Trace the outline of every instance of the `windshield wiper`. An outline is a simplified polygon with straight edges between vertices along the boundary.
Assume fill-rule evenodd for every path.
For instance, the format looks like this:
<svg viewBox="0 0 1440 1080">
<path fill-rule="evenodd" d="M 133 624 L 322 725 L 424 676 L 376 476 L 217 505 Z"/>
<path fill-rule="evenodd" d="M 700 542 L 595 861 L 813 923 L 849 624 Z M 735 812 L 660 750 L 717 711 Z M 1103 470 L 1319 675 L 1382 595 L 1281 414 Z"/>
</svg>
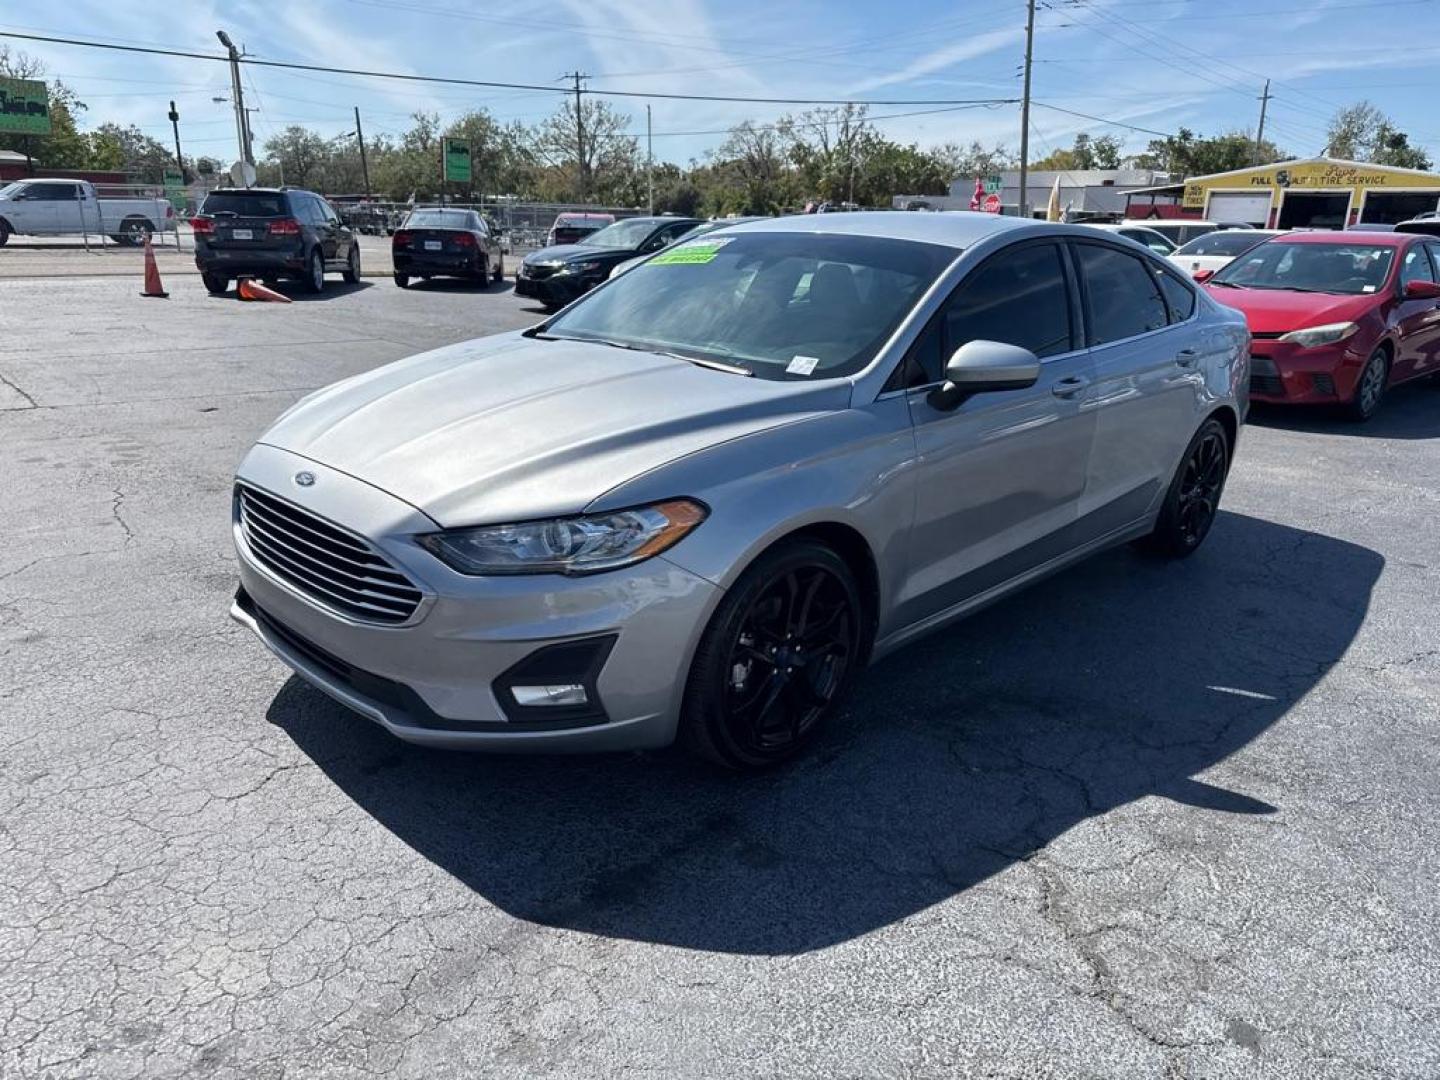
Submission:
<svg viewBox="0 0 1440 1080">
<path fill-rule="evenodd" d="M 1207 284 L 1235 288 L 1245 288 L 1245 286 L 1229 281 L 1219 281 L 1212 279 L 1205 283 Z"/>
<path fill-rule="evenodd" d="M 704 359 L 662 349 L 611 339 L 587 336 L 555 335 L 537 331 L 526 335 L 543 340 L 560 340 L 599 344 L 629 351 L 636 351 L 678 359 L 700 366 L 748 377 L 754 374 L 749 369 L 709 359 Z"/>
</svg>

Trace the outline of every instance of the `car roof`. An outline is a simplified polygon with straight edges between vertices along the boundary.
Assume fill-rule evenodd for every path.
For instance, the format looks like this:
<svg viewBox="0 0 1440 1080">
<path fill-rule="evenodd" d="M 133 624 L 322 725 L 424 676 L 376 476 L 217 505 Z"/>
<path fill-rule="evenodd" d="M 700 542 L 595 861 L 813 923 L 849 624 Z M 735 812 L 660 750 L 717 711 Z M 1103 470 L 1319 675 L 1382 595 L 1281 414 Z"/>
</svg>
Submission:
<svg viewBox="0 0 1440 1080">
<path fill-rule="evenodd" d="M 795 215 L 735 224 L 735 230 L 747 232 L 772 232 L 870 236 L 924 242 L 962 249 L 999 234 L 1047 233 L 1063 232 L 1072 235 L 1085 235 L 1081 226 L 1071 226 L 973 211 L 947 211 L 925 214 L 890 211 L 858 211 L 839 214 L 813 215 Z"/>
<path fill-rule="evenodd" d="M 556 221 L 578 222 L 591 220 L 602 221 L 614 221 L 614 215 L 606 213 L 574 212 L 562 212 L 557 214 Z"/>
</svg>

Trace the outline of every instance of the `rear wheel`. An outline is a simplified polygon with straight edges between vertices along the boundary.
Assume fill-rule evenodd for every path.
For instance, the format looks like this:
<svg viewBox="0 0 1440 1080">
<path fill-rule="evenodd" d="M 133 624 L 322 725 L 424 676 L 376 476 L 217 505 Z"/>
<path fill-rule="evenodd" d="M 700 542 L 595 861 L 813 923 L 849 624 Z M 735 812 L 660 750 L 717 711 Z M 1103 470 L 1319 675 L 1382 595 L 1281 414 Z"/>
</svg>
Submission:
<svg viewBox="0 0 1440 1080">
<path fill-rule="evenodd" d="M 324 262 L 320 251 L 316 248 L 311 254 L 305 284 L 306 290 L 313 294 L 320 294 L 324 288 Z"/>
<path fill-rule="evenodd" d="M 224 275 L 211 271 L 204 271 L 201 276 L 204 285 L 208 292 L 214 295 L 221 295 L 227 292 L 229 287 L 229 278 Z"/>
<path fill-rule="evenodd" d="M 1378 410 L 1383 399 L 1388 381 L 1389 361 L 1386 351 L 1382 348 L 1376 350 L 1370 357 L 1358 380 L 1353 398 L 1345 407 L 1350 419 L 1360 422 L 1368 421 Z"/>
<path fill-rule="evenodd" d="M 701 638 L 686 686 L 679 738 L 689 750 L 732 769 L 760 769 L 790 759 L 811 743 L 843 697 L 859 664 L 862 635 L 862 602 L 848 565 L 832 549 L 807 540 L 784 543 L 761 556 L 726 593 Z"/>
<path fill-rule="evenodd" d="M 0 218 L 0 246 L 4 246 L 8 241 L 11 234 L 11 230 L 9 224 L 4 220 Z"/>
<path fill-rule="evenodd" d="M 357 242 L 352 243 L 347 262 L 347 267 L 343 274 L 343 279 L 350 284 L 359 284 L 361 273 L 359 246 Z"/>
<path fill-rule="evenodd" d="M 393 275 L 394 284 L 403 289 L 408 288 L 410 279 L 408 274 L 397 272 Z"/>
<path fill-rule="evenodd" d="M 504 273 L 503 254 L 496 256 L 496 262 L 493 276 L 493 280 L 496 284 L 503 282 Z"/>
<path fill-rule="evenodd" d="M 115 238 L 119 242 L 128 246 L 141 246 L 145 240 L 153 234 L 153 225 L 147 220 L 140 218 L 129 218 L 122 223 L 120 233 Z"/>
<path fill-rule="evenodd" d="M 1156 554 L 1174 558 L 1182 558 L 1194 553 L 1204 541 L 1213 523 L 1229 468 L 1230 450 L 1228 434 L 1223 424 L 1213 418 L 1206 421 L 1192 439 L 1170 486 L 1153 532 L 1140 541 L 1140 546 Z"/>
</svg>

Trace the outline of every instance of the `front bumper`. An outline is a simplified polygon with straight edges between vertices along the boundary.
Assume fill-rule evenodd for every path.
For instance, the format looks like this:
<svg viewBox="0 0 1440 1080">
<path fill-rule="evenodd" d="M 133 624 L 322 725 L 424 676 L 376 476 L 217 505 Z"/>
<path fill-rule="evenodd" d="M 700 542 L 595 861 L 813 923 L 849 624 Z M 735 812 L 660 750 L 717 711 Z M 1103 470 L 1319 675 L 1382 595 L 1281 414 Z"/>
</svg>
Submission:
<svg viewBox="0 0 1440 1080">
<path fill-rule="evenodd" d="M 261 445 L 252 450 L 238 470 L 238 478 L 363 536 L 422 588 L 425 597 L 412 619 L 400 626 L 360 622 L 333 612 L 265 568 L 250 551 L 240 528 L 234 530 L 241 590 L 230 612 L 299 675 L 332 697 L 407 741 L 442 748 L 524 752 L 569 752 L 652 748 L 673 742 L 686 675 L 696 642 L 721 592 L 717 587 L 660 557 L 617 571 L 575 578 L 552 575 L 476 578 L 455 573 L 413 542 L 413 534 L 436 530 L 435 523 L 407 504 L 359 480 L 283 450 Z M 544 647 L 584 639 L 612 637 L 613 642 L 594 681 L 603 715 L 582 721 L 564 717 L 551 721 L 535 710 L 519 721 L 509 717 L 496 691 L 502 676 Z M 314 486 L 299 490 L 290 480 L 300 470 L 315 475 Z"/>
<path fill-rule="evenodd" d="M 581 275 L 554 275 L 540 280 L 526 276 L 524 265 L 514 278 L 514 291 L 517 295 L 538 300 L 544 303 L 558 306 L 568 304 L 599 283 L 598 278 Z"/>
<path fill-rule="evenodd" d="M 1351 340 L 1332 346 L 1304 348 L 1276 340 L 1257 339 L 1252 342 L 1250 393 L 1252 400 L 1271 403 L 1324 405 L 1351 400 L 1369 352 Z"/>
</svg>

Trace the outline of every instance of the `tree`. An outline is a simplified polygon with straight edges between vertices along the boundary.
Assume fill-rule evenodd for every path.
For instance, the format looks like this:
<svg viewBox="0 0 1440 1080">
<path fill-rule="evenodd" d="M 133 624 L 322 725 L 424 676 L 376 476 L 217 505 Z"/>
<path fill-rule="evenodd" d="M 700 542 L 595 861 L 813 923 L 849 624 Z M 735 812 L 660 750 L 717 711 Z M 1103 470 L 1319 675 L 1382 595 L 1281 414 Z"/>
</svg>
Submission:
<svg viewBox="0 0 1440 1080">
<path fill-rule="evenodd" d="M 1146 153 L 1136 156 L 1137 167 L 1164 171 L 1180 177 L 1204 176 L 1287 159 L 1289 155 L 1269 140 L 1262 142 L 1257 153 L 1254 137 L 1250 133 L 1236 130 L 1208 138 L 1198 136 L 1188 128 L 1181 127 L 1177 135 L 1150 141 Z"/>
<path fill-rule="evenodd" d="M 1060 149 L 1032 163 L 1031 167 L 1037 170 L 1073 170 L 1116 169 L 1120 167 L 1122 144 L 1119 138 L 1108 134 L 1093 139 L 1088 133 L 1083 132 L 1076 134 L 1071 150 Z"/>
<path fill-rule="evenodd" d="M 48 82 L 49 112 L 51 131 L 48 135 L 33 135 L 13 133 L 0 133 L 0 148 L 28 154 L 46 166 L 56 169 L 76 169 L 90 166 L 90 148 L 77 130 L 75 117 L 86 109 L 75 93 L 57 79 Z M 45 80 L 46 68 L 40 60 L 0 43 L 0 78 Z"/>
<path fill-rule="evenodd" d="M 325 189 L 321 174 L 332 153 L 330 143 L 316 133 L 299 125 L 290 125 L 279 134 L 268 139 L 264 145 L 265 158 L 263 162 L 265 183 L 279 183 L 282 177 L 284 183 L 296 186 Z"/>
<path fill-rule="evenodd" d="M 542 122 L 533 135 L 533 150 L 542 164 L 548 167 L 540 185 L 554 198 L 609 202 L 621 201 L 633 203 L 638 164 L 638 143 L 628 134 L 629 120 L 606 102 L 592 97 L 578 102 L 568 96 L 556 112 Z M 643 188 L 643 175 L 638 179 Z"/>
<path fill-rule="evenodd" d="M 945 143 L 931 152 L 943 165 L 951 180 L 970 179 L 999 173 L 1016 167 L 1019 161 L 1014 154 L 1001 144 L 986 149 L 978 140 L 963 147 L 956 143 Z"/>
<path fill-rule="evenodd" d="M 163 180 L 163 171 L 175 165 L 173 149 L 143 132 L 135 125 L 124 127 L 108 121 L 83 136 L 90 152 L 90 166 L 94 168 L 122 169 L 142 182 L 159 183 Z"/>
<path fill-rule="evenodd" d="M 715 153 L 714 178 L 719 181 L 707 202 L 707 209 L 716 214 L 774 214 L 793 198 L 791 177 L 782 139 L 772 125 L 756 125 L 748 120 L 731 129 L 728 136 Z"/>
<path fill-rule="evenodd" d="M 1408 135 L 1396 127 L 1391 119 L 1369 101 L 1362 100 L 1337 112 L 1330 122 L 1327 132 L 1327 156 L 1421 170 L 1430 169 L 1431 161 L 1426 152 L 1409 144 Z"/>
</svg>

